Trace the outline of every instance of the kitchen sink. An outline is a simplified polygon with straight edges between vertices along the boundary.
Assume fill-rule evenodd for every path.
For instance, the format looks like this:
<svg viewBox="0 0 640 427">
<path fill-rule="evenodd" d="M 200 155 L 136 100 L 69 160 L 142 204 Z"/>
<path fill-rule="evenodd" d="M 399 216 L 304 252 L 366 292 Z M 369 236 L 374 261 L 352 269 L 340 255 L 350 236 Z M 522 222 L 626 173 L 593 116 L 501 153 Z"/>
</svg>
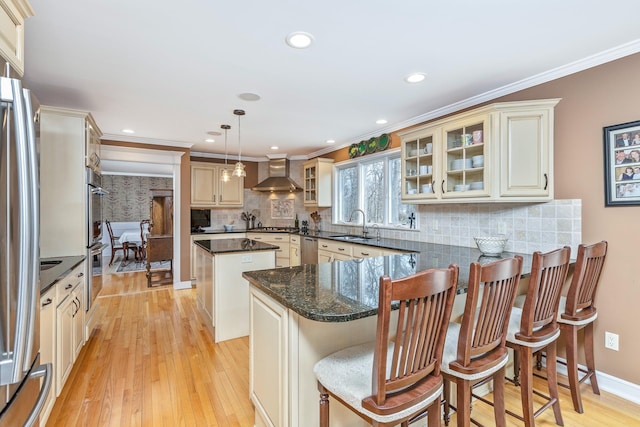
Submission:
<svg viewBox="0 0 640 427">
<path fill-rule="evenodd" d="M 329 237 L 336 239 L 348 241 L 357 241 L 368 240 L 372 238 L 370 237 L 354 235 L 334 235 Z"/>
<path fill-rule="evenodd" d="M 50 269 L 62 263 L 62 260 L 50 260 L 48 261 L 40 261 L 40 269 L 41 271 Z"/>
</svg>

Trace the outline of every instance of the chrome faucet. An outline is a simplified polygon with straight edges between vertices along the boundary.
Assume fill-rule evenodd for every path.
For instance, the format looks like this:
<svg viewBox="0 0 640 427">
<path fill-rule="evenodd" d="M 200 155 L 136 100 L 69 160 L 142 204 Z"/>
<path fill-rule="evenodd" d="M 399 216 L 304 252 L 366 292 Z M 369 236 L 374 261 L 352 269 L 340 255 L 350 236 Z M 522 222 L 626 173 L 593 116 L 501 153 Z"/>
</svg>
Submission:
<svg viewBox="0 0 640 427">
<path fill-rule="evenodd" d="M 354 213 L 357 212 L 358 212 L 362 213 L 363 219 L 363 223 L 362 236 L 365 237 L 368 233 L 366 226 L 366 221 L 365 212 L 361 209 L 356 209 L 352 211 L 348 222 L 352 222 Z"/>
<path fill-rule="evenodd" d="M 375 223 L 371 226 L 376 230 L 376 239 L 379 240 L 380 240 L 381 236 L 380 235 L 380 231 L 379 227 L 377 223 Z"/>
</svg>

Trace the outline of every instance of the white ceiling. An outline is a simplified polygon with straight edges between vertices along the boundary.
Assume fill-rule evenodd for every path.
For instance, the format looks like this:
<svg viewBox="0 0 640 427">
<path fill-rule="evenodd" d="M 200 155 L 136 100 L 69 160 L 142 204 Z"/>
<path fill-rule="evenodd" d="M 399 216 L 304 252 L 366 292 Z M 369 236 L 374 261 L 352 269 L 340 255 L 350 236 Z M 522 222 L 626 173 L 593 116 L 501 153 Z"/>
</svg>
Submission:
<svg viewBox="0 0 640 427">
<path fill-rule="evenodd" d="M 256 159 L 275 152 L 293 157 L 318 154 L 437 116 L 614 59 L 640 51 L 640 0 L 542 0 L 534 1 L 492 0 L 315 1 L 115 0 L 29 0 L 37 14 L 26 22 L 25 80 L 44 104 L 91 111 L 106 138 L 193 147 L 192 151 L 223 155 L 225 138 L 218 136 L 215 143 L 203 143 L 208 131 L 220 131 L 220 124 L 232 125 L 228 140 L 229 154 L 236 155 L 238 147 L 237 119 L 231 112 L 238 107 L 247 110 L 241 125 L 242 156 Z M 307 31 L 316 38 L 309 50 L 292 49 L 284 43 L 285 36 L 292 31 Z M 417 71 L 428 74 L 424 82 L 411 85 L 404 82 L 404 76 Z M 237 95 L 247 92 L 259 94 L 262 99 L 255 102 L 241 100 Z M 136 130 L 132 137 L 121 132 L 126 127 Z M 380 117 L 389 120 L 387 125 L 374 124 Z M 329 138 L 337 140 L 332 147 L 324 142 Z M 277 152 L 269 149 L 272 144 L 281 147 Z"/>
</svg>

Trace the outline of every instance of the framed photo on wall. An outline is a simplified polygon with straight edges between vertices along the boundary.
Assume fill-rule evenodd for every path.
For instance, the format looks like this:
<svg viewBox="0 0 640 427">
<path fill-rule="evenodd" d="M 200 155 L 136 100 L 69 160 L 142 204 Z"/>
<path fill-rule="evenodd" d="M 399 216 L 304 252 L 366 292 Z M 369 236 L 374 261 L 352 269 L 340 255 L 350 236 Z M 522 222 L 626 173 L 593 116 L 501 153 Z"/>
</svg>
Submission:
<svg viewBox="0 0 640 427">
<path fill-rule="evenodd" d="M 605 206 L 617 206 L 640 205 L 640 121 L 608 126 L 603 128 L 605 168 Z"/>
</svg>

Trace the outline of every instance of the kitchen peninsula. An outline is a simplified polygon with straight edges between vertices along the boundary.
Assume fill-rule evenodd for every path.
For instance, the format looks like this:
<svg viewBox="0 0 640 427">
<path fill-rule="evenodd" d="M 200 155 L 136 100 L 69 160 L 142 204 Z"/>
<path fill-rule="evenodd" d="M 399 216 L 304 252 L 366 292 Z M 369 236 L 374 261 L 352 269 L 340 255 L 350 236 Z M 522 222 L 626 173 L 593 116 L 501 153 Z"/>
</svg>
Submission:
<svg viewBox="0 0 640 427">
<path fill-rule="evenodd" d="M 197 298 L 198 304 L 206 317 L 207 325 L 211 326 L 215 342 L 241 337 L 249 334 L 249 287 L 247 281 L 240 275 L 244 272 L 251 270 L 271 269 L 275 268 L 275 252 L 278 246 L 243 238 L 233 238 L 217 240 L 199 240 L 195 242 L 197 246 L 195 273 L 197 281 Z"/>
<path fill-rule="evenodd" d="M 250 282 L 250 394 L 255 407 L 255 425 L 259 427 L 271 425 L 282 427 L 318 426 L 318 394 L 313 367 L 318 360 L 339 349 L 373 340 L 375 336 L 379 277 L 386 274 L 395 279 L 431 268 L 445 268 L 452 263 L 460 265 L 458 293 L 451 317 L 462 314 L 468 277 L 469 264 L 474 261 L 489 262 L 497 259 L 482 257 L 478 249 L 425 243 L 421 243 L 419 252 L 328 263 L 303 265 L 291 268 L 244 272 L 243 276 Z M 367 426 L 357 416 L 333 400 L 330 412 L 332 426 Z M 529 276 L 532 255 L 524 255 L 523 276 Z M 505 252 L 504 257 L 515 255 Z"/>
</svg>

